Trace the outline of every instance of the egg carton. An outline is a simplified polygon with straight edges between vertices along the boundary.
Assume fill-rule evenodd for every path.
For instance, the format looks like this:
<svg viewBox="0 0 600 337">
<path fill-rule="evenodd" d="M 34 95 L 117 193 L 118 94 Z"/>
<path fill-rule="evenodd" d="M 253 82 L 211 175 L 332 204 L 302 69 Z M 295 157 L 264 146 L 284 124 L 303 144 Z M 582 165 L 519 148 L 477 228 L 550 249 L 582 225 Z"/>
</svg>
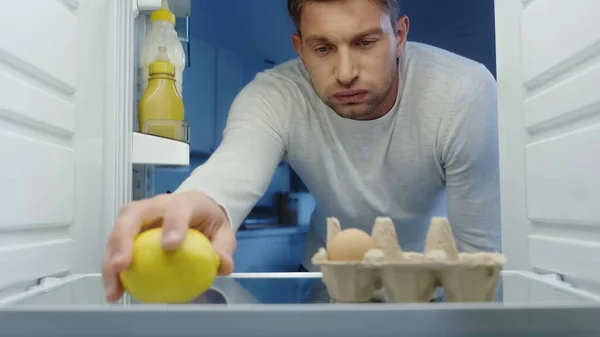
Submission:
<svg viewBox="0 0 600 337">
<path fill-rule="evenodd" d="M 394 224 L 390 218 L 377 217 L 371 235 L 377 248 L 368 250 L 361 261 L 329 261 L 326 248 L 320 248 L 312 258 L 312 264 L 320 267 L 323 281 L 331 298 L 336 302 L 354 303 L 359 302 L 369 302 L 376 292 L 384 292 L 388 302 L 404 303 L 413 302 L 428 302 L 438 286 L 444 289 L 445 300 L 449 302 L 488 302 L 494 299 L 500 273 L 506 261 L 504 254 L 492 252 L 459 253 L 447 217 L 432 217 L 426 239 L 424 252 L 403 252 L 397 240 Z M 337 218 L 327 218 L 327 242 L 342 230 Z"/>
</svg>

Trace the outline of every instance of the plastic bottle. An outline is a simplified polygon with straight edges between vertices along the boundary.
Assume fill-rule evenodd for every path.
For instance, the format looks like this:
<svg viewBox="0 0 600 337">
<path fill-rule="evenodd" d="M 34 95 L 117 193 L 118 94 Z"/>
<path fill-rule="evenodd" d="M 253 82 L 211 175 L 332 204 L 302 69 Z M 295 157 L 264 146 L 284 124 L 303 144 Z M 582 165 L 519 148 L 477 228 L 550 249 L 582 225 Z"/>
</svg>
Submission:
<svg viewBox="0 0 600 337">
<path fill-rule="evenodd" d="M 177 90 L 182 96 L 182 90 L 183 72 L 185 68 L 186 60 L 185 51 L 175 29 L 175 15 L 169 11 L 167 0 L 163 0 L 161 9 L 152 12 L 150 19 L 151 25 L 140 52 L 140 64 L 142 76 L 142 92 L 145 91 L 148 85 L 148 71 L 150 64 L 158 59 L 157 51 L 160 46 L 167 46 L 169 60 L 175 67 L 175 77 Z"/>
<path fill-rule="evenodd" d="M 138 116 L 139 130 L 146 133 L 159 136 L 175 139 L 179 138 L 179 133 L 178 129 L 171 121 L 184 121 L 184 105 L 181 96 L 176 88 L 175 76 L 176 70 L 174 65 L 169 61 L 168 54 L 168 48 L 165 46 L 159 46 L 158 59 L 149 65 L 149 77 L 147 89 L 144 92 L 138 104 Z M 149 121 L 148 125 L 144 125 Z"/>
</svg>

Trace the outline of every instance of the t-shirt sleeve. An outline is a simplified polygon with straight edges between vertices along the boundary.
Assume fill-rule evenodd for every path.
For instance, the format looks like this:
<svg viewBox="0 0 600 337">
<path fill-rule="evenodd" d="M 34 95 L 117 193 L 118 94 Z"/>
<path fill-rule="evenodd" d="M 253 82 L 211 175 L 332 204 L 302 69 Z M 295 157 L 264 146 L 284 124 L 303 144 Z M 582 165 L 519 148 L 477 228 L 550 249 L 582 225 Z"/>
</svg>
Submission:
<svg viewBox="0 0 600 337">
<path fill-rule="evenodd" d="M 223 207 L 235 231 L 265 192 L 275 171 L 286 151 L 286 106 L 287 98 L 284 91 L 264 75 L 260 74 L 237 95 L 230 108 L 222 140 L 216 150 L 205 163 L 197 167 L 180 186 L 175 193 L 191 190 L 200 190 L 212 198 Z"/>
<path fill-rule="evenodd" d="M 454 94 L 453 104 L 446 125 L 445 137 L 442 148 L 442 157 L 447 195 L 447 212 L 459 250 L 468 252 L 479 251 L 501 251 L 501 221 L 499 179 L 497 102 L 497 86 L 494 77 L 482 64 L 472 68 L 460 81 Z"/>
</svg>

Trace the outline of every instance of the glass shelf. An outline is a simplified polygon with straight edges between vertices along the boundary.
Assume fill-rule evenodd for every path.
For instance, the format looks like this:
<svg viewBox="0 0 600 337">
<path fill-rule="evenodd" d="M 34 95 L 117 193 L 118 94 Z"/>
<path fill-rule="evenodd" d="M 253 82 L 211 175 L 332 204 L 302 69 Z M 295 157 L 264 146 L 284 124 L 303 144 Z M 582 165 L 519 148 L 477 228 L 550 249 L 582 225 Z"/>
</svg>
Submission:
<svg viewBox="0 0 600 337">
<path fill-rule="evenodd" d="M 209 291 L 197 298 L 189 304 L 226 304 L 230 305 L 249 304 L 315 304 L 332 303 L 322 282 L 319 273 L 241 273 L 226 277 L 218 277 Z M 504 271 L 501 276 L 504 296 L 495 303 L 481 303 L 481 305 L 506 304 L 514 305 L 539 303 L 600 303 L 600 297 L 573 289 L 559 283 L 546 282 L 541 276 L 527 273 Z M 40 288 L 11 301 L 10 305 L 16 306 L 41 305 L 121 305 L 105 303 L 104 298 L 103 285 L 100 273 L 87 275 L 76 275 L 58 283 Z M 133 300 L 126 303 L 134 305 L 145 305 Z M 379 301 L 384 302 L 385 294 L 379 294 Z M 439 296 L 437 302 L 444 302 Z"/>
<path fill-rule="evenodd" d="M 600 336 L 600 297 L 577 290 L 564 283 L 530 273 L 504 272 L 502 278 L 504 289 L 504 300 L 486 303 L 438 303 L 402 304 L 382 303 L 348 304 L 314 303 L 311 288 L 322 284 L 319 273 L 292 273 L 238 274 L 216 279 L 212 289 L 189 304 L 179 305 L 154 305 L 131 302 L 111 304 L 105 302 L 100 275 L 75 275 L 63 280 L 49 282 L 21 295 L 0 302 L 0 335 L 23 336 L 101 336 L 105 337 L 200 336 L 236 337 L 240 336 L 289 337 L 315 336 L 322 337 L 381 337 L 396 336 L 425 337 L 434 336 L 457 337 L 555 337 L 562 336 L 577 337 Z M 321 302 L 328 302 L 327 296 L 319 298 Z"/>
</svg>

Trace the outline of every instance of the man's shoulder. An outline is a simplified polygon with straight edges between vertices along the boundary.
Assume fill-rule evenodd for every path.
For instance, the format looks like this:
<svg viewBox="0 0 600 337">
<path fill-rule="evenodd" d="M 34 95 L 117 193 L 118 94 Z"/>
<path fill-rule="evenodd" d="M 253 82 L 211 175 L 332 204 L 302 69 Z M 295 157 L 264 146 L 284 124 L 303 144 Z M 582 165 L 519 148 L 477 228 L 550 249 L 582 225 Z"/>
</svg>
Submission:
<svg viewBox="0 0 600 337">
<path fill-rule="evenodd" d="M 286 61 L 272 68 L 265 71 L 265 73 L 269 74 L 276 77 L 293 81 L 306 81 L 308 78 L 308 74 L 306 69 L 302 61 L 299 57 L 297 57 Z"/>
<path fill-rule="evenodd" d="M 297 86 L 305 83 L 310 83 L 307 72 L 302 62 L 299 58 L 294 58 L 277 65 L 271 68 L 258 72 L 250 83 L 257 82 L 265 84 L 269 83 L 275 85 L 282 85 L 284 86 L 293 85 Z"/>
<path fill-rule="evenodd" d="M 272 121 L 276 121 L 279 125 L 281 130 L 287 130 L 290 123 L 290 118 L 298 114 L 292 113 L 299 111 L 306 111 L 311 102 L 307 98 L 308 93 L 302 81 L 299 67 L 296 60 L 291 60 L 273 68 L 264 70 L 257 73 L 251 81 L 245 85 L 243 89 L 238 93 L 230 109 L 230 116 L 234 110 L 236 114 L 242 113 L 245 114 L 249 112 L 267 118 Z"/>
<path fill-rule="evenodd" d="M 495 79 L 490 71 L 482 63 L 437 47 L 415 42 L 407 44 L 404 62 L 406 70 L 406 76 L 405 93 L 422 106 L 436 106 L 445 111 L 459 101 L 466 101 L 475 96 L 481 95 L 480 86 L 488 87 L 495 86 Z M 438 108 L 431 112 L 441 117 Z"/>
<path fill-rule="evenodd" d="M 481 63 L 443 49 L 419 43 L 412 43 L 407 46 L 405 62 L 407 71 L 404 92 L 410 102 L 409 106 L 415 108 L 417 118 L 428 126 L 442 131 L 433 133 L 445 137 L 449 130 L 463 124 L 473 125 L 468 120 L 477 120 L 496 113 L 493 107 L 496 97 L 495 89 L 496 85 L 495 79 L 489 70 Z"/>
<path fill-rule="evenodd" d="M 247 86 L 260 87 L 261 90 L 272 89 L 277 91 L 282 90 L 288 91 L 294 89 L 304 86 L 306 83 L 310 84 L 306 71 L 300 59 L 295 58 L 275 66 L 275 67 L 264 70 L 256 74 L 252 81 Z"/>
<path fill-rule="evenodd" d="M 416 78 L 428 78 L 450 86 L 463 80 L 465 76 L 488 77 L 492 74 L 482 63 L 442 48 L 418 42 L 408 42 L 406 46 L 406 56 L 409 72 L 415 73 Z"/>
<path fill-rule="evenodd" d="M 264 70 L 256 74 L 253 80 L 248 83 L 242 91 L 242 97 L 258 97 L 266 103 L 278 106 L 285 105 L 287 110 L 304 106 L 312 99 L 314 94 L 312 86 L 306 70 L 301 60 L 297 58 L 287 61 L 269 69 Z"/>
<path fill-rule="evenodd" d="M 435 62 L 440 67 L 449 68 L 458 70 L 463 69 L 468 69 L 473 67 L 483 65 L 479 62 L 443 48 L 419 42 L 410 41 L 406 43 L 406 56 L 418 62 L 427 63 Z"/>
<path fill-rule="evenodd" d="M 411 43 L 407 49 L 408 58 L 411 58 L 410 64 L 412 64 L 413 77 L 435 79 L 439 87 L 444 87 L 454 93 L 458 90 L 469 92 L 471 86 L 490 85 L 496 81 L 493 75 L 485 65 L 479 62 L 447 50 L 425 44 L 417 43 Z"/>
</svg>

